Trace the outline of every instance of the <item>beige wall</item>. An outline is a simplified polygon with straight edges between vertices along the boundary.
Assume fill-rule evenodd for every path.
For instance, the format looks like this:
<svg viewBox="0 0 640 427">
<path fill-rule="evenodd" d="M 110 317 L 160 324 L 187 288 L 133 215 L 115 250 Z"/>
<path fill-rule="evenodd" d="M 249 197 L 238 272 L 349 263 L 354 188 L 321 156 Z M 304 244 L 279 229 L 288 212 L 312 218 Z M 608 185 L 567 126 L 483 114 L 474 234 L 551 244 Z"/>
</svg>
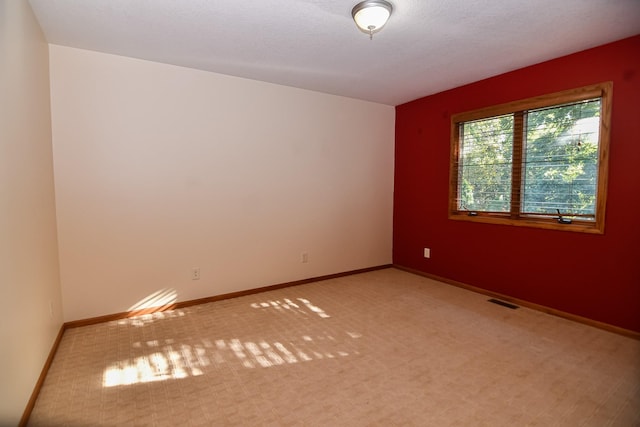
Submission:
<svg viewBox="0 0 640 427">
<path fill-rule="evenodd" d="M 61 275 L 66 321 L 125 311 L 148 296 L 163 290 L 174 292 L 181 301 L 389 263 L 391 258 L 394 127 L 395 113 L 393 107 L 179 67 L 53 45 L 50 45 L 54 155 Z M 190 280 L 191 267 L 201 267 L 201 280 Z M 307 252 L 309 263 L 301 263 L 301 253 Z"/>
<path fill-rule="evenodd" d="M 24 410 L 62 323 L 61 297 L 58 268 L 51 141 L 48 60 L 48 47 L 26 1 L 9 0 L 0 2 L 0 300 L 2 304 L 2 320 L 0 324 L 0 425 L 16 425 Z"/>
</svg>

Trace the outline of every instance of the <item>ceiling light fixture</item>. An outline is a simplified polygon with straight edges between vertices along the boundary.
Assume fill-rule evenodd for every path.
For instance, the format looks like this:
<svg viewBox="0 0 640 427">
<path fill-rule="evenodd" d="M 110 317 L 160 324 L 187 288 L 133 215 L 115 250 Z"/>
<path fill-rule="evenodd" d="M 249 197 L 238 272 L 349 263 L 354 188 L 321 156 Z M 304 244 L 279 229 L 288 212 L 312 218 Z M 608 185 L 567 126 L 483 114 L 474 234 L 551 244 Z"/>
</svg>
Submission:
<svg viewBox="0 0 640 427">
<path fill-rule="evenodd" d="M 360 30 L 368 34 L 372 40 L 373 34 L 381 30 L 389 18 L 393 9 L 392 4 L 384 0 L 367 0 L 359 3 L 352 9 L 352 16 L 356 24 Z"/>
</svg>

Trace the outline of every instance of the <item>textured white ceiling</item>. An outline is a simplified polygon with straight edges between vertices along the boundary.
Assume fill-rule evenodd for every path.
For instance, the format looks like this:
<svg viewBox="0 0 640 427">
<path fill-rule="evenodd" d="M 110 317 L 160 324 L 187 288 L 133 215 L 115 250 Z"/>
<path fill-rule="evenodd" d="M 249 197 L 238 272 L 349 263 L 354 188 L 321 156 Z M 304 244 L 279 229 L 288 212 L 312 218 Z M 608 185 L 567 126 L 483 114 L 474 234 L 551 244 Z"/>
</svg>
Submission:
<svg viewBox="0 0 640 427">
<path fill-rule="evenodd" d="M 640 0 L 391 0 L 394 10 L 389 22 L 372 40 L 357 29 L 351 17 L 351 9 L 359 0 L 29 0 L 49 43 L 145 59 L 394 105 L 539 62 L 634 35 L 640 33 Z"/>
</svg>

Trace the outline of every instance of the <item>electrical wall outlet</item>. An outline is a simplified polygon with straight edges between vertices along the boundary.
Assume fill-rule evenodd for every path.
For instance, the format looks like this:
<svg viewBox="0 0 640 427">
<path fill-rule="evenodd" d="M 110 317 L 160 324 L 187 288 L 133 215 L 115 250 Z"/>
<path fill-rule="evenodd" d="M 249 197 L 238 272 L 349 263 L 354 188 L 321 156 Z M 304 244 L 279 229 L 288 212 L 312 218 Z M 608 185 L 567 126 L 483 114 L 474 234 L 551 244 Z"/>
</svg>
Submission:
<svg viewBox="0 0 640 427">
<path fill-rule="evenodd" d="M 308 252 L 302 252 L 301 255 L 301 262 L 304 263 L 308 263 L 309 261 L 309 256 Z"/>
<path fill-rule="evenodd" d="M 191 269 L 191 279 L 194 280 L 199 280 L 200 278 L 200 269 L 199 267 L 195 267 Z"/>
<path fill-rule="evenodd" d="M 424 253 L 423 251 L 424 258 L 430 258 L 430 248 L 424 248 Z"/>
</svg>

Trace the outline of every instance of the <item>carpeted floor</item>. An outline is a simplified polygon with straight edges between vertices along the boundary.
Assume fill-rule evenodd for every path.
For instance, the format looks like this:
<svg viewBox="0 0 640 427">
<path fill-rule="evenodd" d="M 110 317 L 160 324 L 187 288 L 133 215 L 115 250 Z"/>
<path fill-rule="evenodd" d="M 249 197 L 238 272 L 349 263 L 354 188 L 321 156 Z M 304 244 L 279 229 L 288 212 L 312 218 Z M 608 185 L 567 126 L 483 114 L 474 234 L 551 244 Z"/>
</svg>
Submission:
<svg viewBox="0 0 640 427">
<path fill-rule="evenodd" d="M 487 302 L 487 297 L 395 269 L 386 269 L 115 322 L 66 330 L 31 416 L 29 426 L 434 426 L 640 426 L 640 341 L 524 308 L 514 310 Z"/>
</svg>

